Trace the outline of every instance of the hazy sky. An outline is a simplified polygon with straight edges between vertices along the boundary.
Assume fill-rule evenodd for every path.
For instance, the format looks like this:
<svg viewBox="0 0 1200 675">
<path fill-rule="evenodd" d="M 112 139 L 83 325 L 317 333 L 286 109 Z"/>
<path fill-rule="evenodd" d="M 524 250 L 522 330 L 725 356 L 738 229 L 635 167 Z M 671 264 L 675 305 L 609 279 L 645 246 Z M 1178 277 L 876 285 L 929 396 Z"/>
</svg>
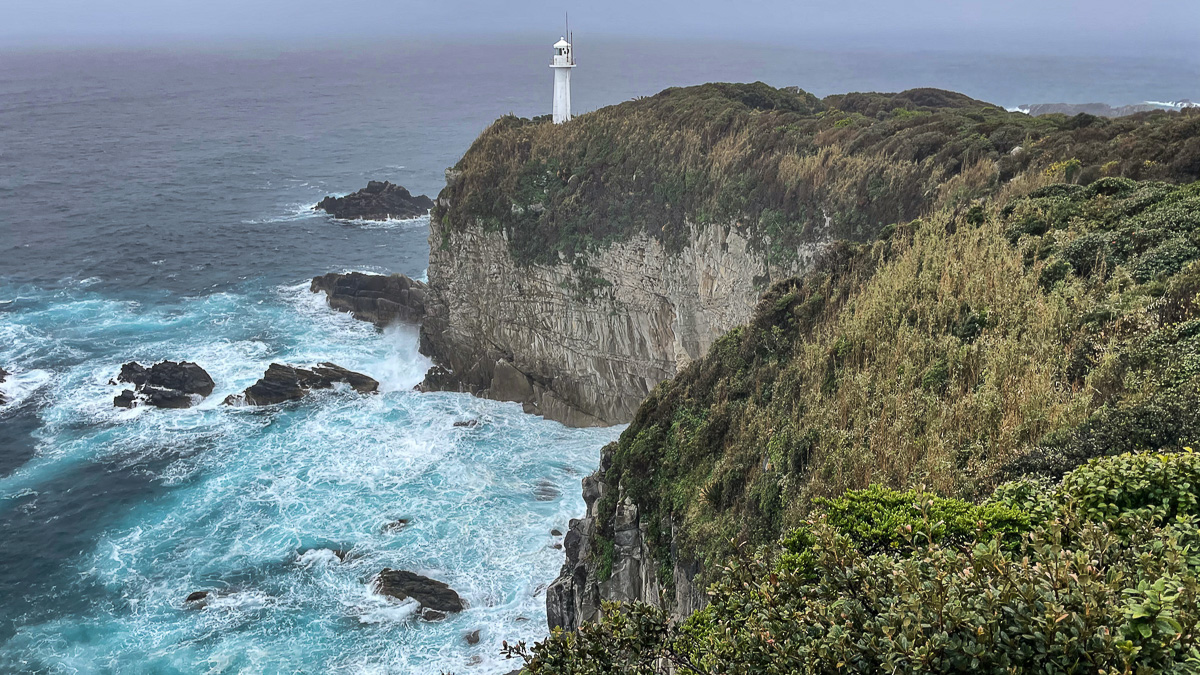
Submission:
<svg viewBox="0 0 1200 675">
<path fill-rule="evenodd" d="M 674 39 L 722 37 L 740 41 L 759 39 L 766 42 L 863 49 L 882 44 L 930 48 L 1030 49 L 1046 53 L 1196 49 L 1200 31 L 1200 0 L 589 0 L 585 2 L 530 0 L 3 0 L 0 16 L 0 43 L 55 44 L 78 42 L 128 43 L 174 39 L 251 41 L 325 38 L 339 41 L 401 39 L 421 36 L 542 34 L 560 32 L 563 12 L 569 9 L 576 34 L 641 37 L 659 35 Z"/>
</svg>

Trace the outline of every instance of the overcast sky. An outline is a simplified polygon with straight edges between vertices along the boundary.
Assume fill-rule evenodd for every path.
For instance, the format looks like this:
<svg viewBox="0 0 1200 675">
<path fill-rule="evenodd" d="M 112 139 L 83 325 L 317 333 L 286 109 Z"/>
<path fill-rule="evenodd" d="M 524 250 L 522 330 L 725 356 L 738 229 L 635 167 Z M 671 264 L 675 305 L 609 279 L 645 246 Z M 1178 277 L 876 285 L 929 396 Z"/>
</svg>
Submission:
<svg viewBox="0 0 1200 675">
<path fill-rule="evenodd" d="M 129 43 L 178 39 L 196 40 L 275 41 L 296 39 L 371 40 L 460 35 L 512 36 L 561 32 L 563 10 L 569 10 L 576 34 L 643 37 L 660 35 L 672 39 L 709 38 L 862 49 L 878 45 L 924 48 L 1029 49 L 1044 53 L 1171 51 L 1194 51 L 1200 34 L 1200 0 L 589 0 L 585 2 L 526 0 L 4 0 L 0 20 L 0 44 Z"/>
</svg>

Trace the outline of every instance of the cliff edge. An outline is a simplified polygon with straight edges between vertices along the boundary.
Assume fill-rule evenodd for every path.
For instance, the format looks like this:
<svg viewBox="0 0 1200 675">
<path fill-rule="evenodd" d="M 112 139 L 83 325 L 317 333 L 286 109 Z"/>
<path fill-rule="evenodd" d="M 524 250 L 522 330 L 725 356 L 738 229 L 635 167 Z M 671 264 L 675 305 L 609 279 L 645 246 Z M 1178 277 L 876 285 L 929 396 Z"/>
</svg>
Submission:
<svg viewBox="0 0 1200 675">
<path fill-rule="evenodd" d="M 846 94 L 820 99 L 798 89 L 776 89 L 757 82 L 677 88 L 582 115 L 563 125 L 505 116 L 487 129 L 453 168 L 431 212 L 429 285 L 421 349 L 437 363 L 422 385 L 424 390 L 451 390 L 522 403 L 528 411 L 575 426 L 625 424 L 654 386 L 707 352 L 721 334 L 748 321 L 757 298 L 776 281 L 806 271 L 832 241 L 869 241 L 887 228 L 942 208 L 962 209 L 1015 179 L 1045 172 L 1086 183 L 1105 175 L 1178 179 L 1200 160 L 1200 149 L 1175 145 L 1170 152 L 1136 140 L 1139 128 L 1177 128 L 1200 118 L 1157 113 L 1135 118 L 1034 118 L 950 92 L 923 88 L 897 94 Z M 1116 151 L 1116 138 L 1134 139 Z"/>
</svg>

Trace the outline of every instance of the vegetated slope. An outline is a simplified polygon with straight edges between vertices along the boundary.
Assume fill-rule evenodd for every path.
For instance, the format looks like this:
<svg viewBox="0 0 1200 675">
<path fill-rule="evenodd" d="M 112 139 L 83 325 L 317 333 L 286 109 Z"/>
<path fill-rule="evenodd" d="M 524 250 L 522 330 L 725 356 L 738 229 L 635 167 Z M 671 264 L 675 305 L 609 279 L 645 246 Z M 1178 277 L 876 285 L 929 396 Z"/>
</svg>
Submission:
<svg viewBox="0 0 1200 675">
<path fill-rule="evenodd" d="M 1200 560 L 1196 556 L 1200 454 L 1185 453 L 1126 455 L 1092 460 L 1056 484 L 1025 479 L 1005 484 L 983 505 L 916 492 L 903 493 L 877 487 L 825 502 L 825 512 L 754 555 L 725 567 L 710 590 L 711 604 L 678 624 L 663 610 L 643 604 L 607 605 L 603 619 L 576 632 L 557 632 L 530 651 L 525 644 L 505 645 L 506 654 L 523 658 L 530 675 L 641 674 L 687 672 L 702 675 L 766 673 L 1123 673 L 1142 675 L 1197 672 L 1200 667 Z"/>
<path fill-rule="evenodd" d="M 1134 450 L 1176 448 L 1200 434 L 1200 183 L 1184 186 L 1110 178 L 1085 186 L 1053 185 L 989 210 L 979 205 L 958 215 L 947 211 L 897 227 L 875 242 L 834 246 L 816 272 L 775 285 L 762 299 L 753 322 L 722 337 L 706 356 L 654 390 L 618 442 L 606 450 L 611 460 L 594 549 L 602 557 L 618 494 L 637 504 L 665 571 L 672 553 L 713 566 L 724 561 L 738 543 L 765 544 L 809 518 L 815 501 L 876 483 L 893 487 L 920 486 L 946 496 L 984 498 L 999 481 L 1028 474 L 1056 477 L 1092 457 Z M 676 541 L 667 541 L 668 523 L 676 525 Z"/>
<path fill-rule="evenodd" d="M 643 231 L 674 249 L 685 245 L 692 225 L 733 223 L 776 256 L 794 255 L 797 245 L 816 239 L 870 240 L 885 226 L 922 216 L 937 206 L 959 204 L 992 192 L 1016 176 L 1047 171 L 1072 182 L 1088 183 L 1102 176 L 1183 181 L 1200 177 L 1200 115 L 1150 113 L 1112 120 L 1085 115 L 1030 117 L 949 92 L 924 88 L 896 94 L 844 94 L 820 100 L 801 90 L 781 90 L 759 84 L 714 84 L 674 89 L 582 115 L 567 124 L 553 125 L 546 119 L 501 118 L 484 132 L 448 176 L 448 184 L 433 214 L 451 230 L 478 226 L 504 232 L 518 262 L 556 262 Z"/>
</svg>

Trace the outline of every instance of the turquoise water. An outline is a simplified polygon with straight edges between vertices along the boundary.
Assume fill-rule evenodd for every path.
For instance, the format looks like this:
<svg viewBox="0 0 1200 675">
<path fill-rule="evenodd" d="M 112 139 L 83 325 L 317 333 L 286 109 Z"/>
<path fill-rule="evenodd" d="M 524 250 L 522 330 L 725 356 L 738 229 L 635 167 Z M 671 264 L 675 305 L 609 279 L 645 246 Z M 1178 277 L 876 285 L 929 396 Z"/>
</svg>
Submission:
<svg viewBox="0 0 1200 675">
<path fill-rule="evenodd" d="M 329 308 L 303 284 L 145 302 L 106 298 L 85 281 L 63 290 L 3 289 L 15 301 L 0 312 L 0 363 L 24 364 L 7 418 L 35 415 L 32 456 L 0 480 L 0 610 L 5 640 L 0 646 L 0 670 L 71 672 L 506 672 L 515 667 L 498 656 L 501 640 L 539 640 L 545 633 L 544 587 L 563 561 L 551 532 L 582 511 L 578 480 L 595 466 L 600 445 L 616 436 L 616 430 L 574 430 L 521 413 L 519 406 L 454 394 L 423 394 L 411 391 L 430 363 L 416 352 L 416 332 L 409 327 L 379 331 Z M 224 407 L 219 401 L 253 383 L 273 360 L 307 365 L 324 359 L 372 375 L 382 383 L 380 394 L 366 397 L 350 391 L 319 392 L 296 404 L 267 409 Z M 117 409 L 111 401 L 120 388 L 107 383 L 124 361 L 194 359 L 214 377 L 218 389 L 200 405 L 189 410 Z M 447 582 L 464 596 L 470 608 L 442 623 L 415 619 L 412 607 L 371 593 L 369 579 L 383 567 L 412 570 Z M 221 592 L 205 609 L 186 609 L 183 599 L 196 589 Z M 399 533 L 385 533 L 384 525 L 402 517 L 413 522 Z M 479 644 L 467 645 L 464 634 L 481 628 Z M 454 427 L 458 420 L 480 420 L 476 427 Z M 343 563 L 332 551 L 350 550 Z"/>
<path fill-rule="evenodd" d="M 427 367 L 411 330 L 381 332 L 328 309 L 306 287 L 312 276 L 348 269 L 421 275 L 428 263 L 427 222 L 344 223 L 311 212 L 322 196 L 356 191 L 370 180 L 390 180 L 431 196 L 480 131 L 508 111 L 527 116 L 548 113 L 552 77 L 546 65 L 553 36 L 478 44 L 391 41 L 379 45 L 0 51 L 0 366 L 16 374 L 0 387 L 14 402 L 0 410 L 0 672 L 105 673 L 506 673 L 515 666 L 498 658 L 500 641 L 545 637 L 544 591 L 563 561 L 551 532 L 584 512 L 578 484 L 619 430 L 573 430 L 525 415 L 514 405 L 410 391 Z M 1127 103 L 1192 97 L 1200 72 L 1194 59 L 924 53 L 834 52 L 703 42 L 671 44 L 675 59 L 661 59 L 662 43 L 594 40 L 580 34 L 573 107 L 582 112 L 679 85 L 718 80 L 798 85 L 818 94 L 938 85 L 1005 105 L 1054 101 Z M 110 380 L 125 361 L 195 360 L 215 378 L 218 390 L 196 409 L 169 411 L 113 408 Z M 260 410 L 223 408 L 218 402 L 255 381 L 273 360 L 299 365 L 329 360 L 381 380 L 383 393 L 321 392 L 298 404 Z M 409 569 L 447 582 L 467 599 L 471 608 L 443 623 L 420 622 L 407 607 L 371 594 L 368 582 L 383 567 Z M 184 597 L 197 590 L 215 591 L 217 598 L 204 610 L 184 608 Z M 402 533 L 385 534 L 382 526 L 402 517 L 413 521 Z M 482 641 L 472 647 L 462 637 L 479 628 Z M 332 551 L 351 550 L 343 563 Z"/>
</svg>

